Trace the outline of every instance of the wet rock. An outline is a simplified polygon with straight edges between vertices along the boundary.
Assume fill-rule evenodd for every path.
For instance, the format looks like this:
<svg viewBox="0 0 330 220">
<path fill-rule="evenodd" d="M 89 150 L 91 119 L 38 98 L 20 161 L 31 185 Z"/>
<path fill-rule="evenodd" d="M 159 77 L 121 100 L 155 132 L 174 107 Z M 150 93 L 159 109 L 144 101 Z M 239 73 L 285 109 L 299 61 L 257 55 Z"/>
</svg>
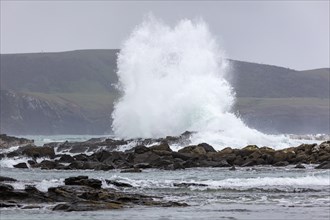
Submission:
<svg viewBox="0 0 330 220">
<path fill-rule="evenodd" d="M 24 205 L 26 206 L 22 206 L 21 209 L 40 209 L 44 207 L 40 205 Z"/>
<path fill-rule="evenodd" d="M 259 149 L 256 145 L 249 145 L 245 147 L 236 153 L 239 153 L 236 155 L 240 155 L 243 158 L 248 156 L 256 151 L 260 150 Z"/>
<path fill-rule="evenodd" d="M 193 155 L 188 153 L 188 154 L 186 153 L 172 152 L 172 154 L 171 154 L 173 158 L 178 158 L 184 161 L 190 160 L 193 158 L 191 157 L 195 157 Z"/>
<path fill-rule="evenodd" d="M 274 163 L 281 162 L 293 162 L 295 157 L 296 157 L 296 153 L 293 148 L 288 148 L 286 149 L 280 150 L 275 152 L 274 155 Z"/>
<path fill-rule="evenodd" d="M 278 167 L 282 166 L 286 166 L 290 164 L 289 163 L 288 161 L 278 161 L 280 162 L 276 162 L 276 163 L 272 165 L 274 166 L 278 166 Z"/>
<path fill-rule="evenodd" d="M 106 164 L 110 164 L 114 166 L 117 165 L 122 164 L 129 161 L 128 157 L 129 153 L 125 154 L 124 152 L 120 152 L 114 151 L 116 152 L 100 151 L 102 152 L 98 152 L 91 156 L 91 158 L 95 158 L 96 160 Z"/>
<path fill-rule="evenodd" d="M 120 181 L 109 180 L 105 180 L 107 184 L 109 184 L 119 187 L 133 187 L 133 186 L 127 183 L 119 182 Z"/>
<path fill-rule="evenodd" d="M 138 146 L 137 146 L 131 149 L 130 151 L 132 151 L 136 154 L 142 154 L 150 151 L 151 150 L 147 147 L 142 145 Z"/>
<path fill-rule="evenodd" d="M 61 156 L 59 160 L 58 161 L 58 162 L 63 163 L 70 163 L 74 161 L 75 159 L 70 155 L 64 154 L 66 155 Z"/>
<path fill-rule="evenodd" d="M 89 159 L 87 155 L 83 154 L 77 154 L 79 155 L 75 155 L 73 158 L 77 161 L 88 161 Z"/>
<path fill-rule="evenodd" d="M 125 169 L 120 171 L 122 173 L 138 173 L 142 172 L 142 170 L 138 168 L 133 168 L 129 169 Z"/>
<path fill-rule="evenodd" d="M 65 185 L 54 187 L 50 187 L 47 192 L 40 192 L 35 186 L 27 185 L 24 190 L 15 190 L 11 185 L 0 183 L 0 207 L 13 207 L 11 206 L 21 207 L 24 209 L 40 208 L 42 204 L 56 204 L 53 209 L 55 211 L 89 211 L 115 209 L 125 207 L 130 207 L 133 205 L 160 206 L 167 207 L 182 206 L 186 206 L 187 204 L 168 201 L 162 201 L 162 198 L 145 195 L 139 194 L 135 194 L 119 191 L 116 189 L 101 189 L 101 181 L 94 179 L 89 179 L 87 175 L 67 178 L 65 180 Z M 106 180 L 108 184 L 112 184 L 119 187 L 133 187 L 129 184 L 110 180 Z"/>
<path fill-rule="evenodd" d="M 245 167 L 246 167 L 258 165 L 257 164 L 255 160 L 249 160 L 247 161 L 240 166 Z"/>
<path fill-rule="evenodd" d="M 43 160 L 43 161 L 36 165 L 35 166 L 35 167 L 39 167 L 39 168 L 48 170 L 53 169 L 55 169 L 57 166 L 58 165 L 57 162 L 48 160 Z"/>
<path fill-rule="evenodd" d="M 134 157 L 134 164 L 143 163 L 151 163 L 155 161 L 160 159 L 161 157 L 153 152 L 149 151 L 144 153 L 138 154 L 137 153 Z"/>
<path fill-rule="evenodd" d="M 206 143 L 202 143 L 197 145 L 197 146 L 204 148 L 205 151 L 208 152 L 217 152 L 212 146 Z"/>
<path fill-rule="evenodd" d="M 180 153 L 184 153 L 193 154 L 198 156 L 199 155 L 205 155 L 206 153 L 206 149 L 205 151 L 204 147 L 200 146 L 197 146 L 193 145 L 194 146 L 188 146 L 183 148 L 178 151 Z"/>
<path fill-rule="evenodd" d="M 237 167 L 233 166 L 228 170 L 235 171 L 237 169 L 235 168 Z"/>
<path fill-rule="evenodd" d="M 70 177 L 65 179 L 65 185 L 77 185 L 88 186 L 93 188 L 100 189 L 102 185 L 102 182 L 100 180 L 94 179 L 88 179 L 88 177 L 86 176 L 79 176 L 77 177 Z"/>
<path fill-rule="evenodd" d="M 8 184 L 0 183 L 0 192 L 4 193 L 3 192 L 13 191 L 14 188 L 12 188 L 14 187 Z"/>
<path fill-rule="evenodd" d="M 17 207 L 18 205 L 16 203 L 12 202 L 0 202 L 0 208 L 4 208 Z"/>
<path fill-rule="evenodd" d="M 304 166 L 300 163 L 298 164 L 293 168 L 301 169 L 305 169 L 307 167 Z"/>
<path fill-rule="evenodd" d="M 190 183 L 184 182 L 186 183 L 173 183 L 173 186 L 178 187 L 185 187 L 196 186 L 205 187 L 209 185 L 205 184 L 195 183 Z"/>
<path fill-rule="evenodd" d="M 174 163 L 174 161 L 172 160 L 161 158 L 160 159 L 153 161 L 151 164 L 152 167 L 161 169 L 165 169 L 170 165 Z"/>
<path fill-rule="evenodd" d="M 217 164 L 218 162 L 217 167 L 230 167 L 231 165 L 226 161 L 228 160 L 223 159 L 217 162 Z"/>
<path fill-rule="evenodd" d="M 19 163 L 15 165 L 12 166 L 16 168 L 20 168 L 24 169 L 28 168 L 27 164 L 24 162 L 20 163 Z"/>
<path fill-rule="evenodd" d="M 314 168 L 316 169 L 330 169 L 330 161 L 326 161 L 324 162 L 319 165 Z"/>
<path fill-rule="evenodd" d="M 113 166 L 108 164 L 96 162 L 84 161 L 73 161 L 68 167 L 69 169 L 73 169 L 94 170 L 110 170 L 114 168 Z"/>
<path fill-rule="evenodd" d="M 150 150 L 155 151 L 161 151 L 172 152 L 171 148 L 169 147 L 168 143 L 164 142 L 165 143 L 162 143 L 158 145 L 154 145 L 150 147 Z"/>
<path fill-rule="evenodd" d="M 28 160 L 27 163 L 32 166 L 32 167 L 36 165 L 38 163 L 34 160 Z"/>
<path fill-rule="evenodd" d="M 9 148 L 15 146 L 22 146 L 30 144 L 33 144 L 34 142 L 35 141 L 23 138 L 19 138 L 11 136 L 7 136 L 6 134 L 0 134 L 0 149 L 3 148 Z"/>
<path fill-rule="evenodd" d="M 121 203 L 115 202 L 102 202 L 92 201 L 94 202 L 86 201 L 79 201 L 77 202 L 61 204 L 56 205 L 53 209 L 53 211 L 64 211 L 68 212 L 75 211 L 92 211 L 101 210 L 114 209 L 118 209 L 123 208 L 123 205 Z"/>
<path fill-rule="evenodd" d="M 145 169 L 153 167 L 148 163 L 137 163 L 139 164 L 135 164 L 134 167 L 134 168 L 138 168 Z"/>
<path fill-rule="evenodd" d="M 0 176 L 0 182 L 16 182 L 17 180 L 13 178 L 2 176 Z"/>
<path fill-rule="evenodd" d="M 48 157 L 52 159 L 55 157 L 55 153 L 53 148 L 49 147 L 38 147 L 33 146 L 25 148 L 22 152 L 22 154 L 33 158 L 46 157 Z"/>
</svg>

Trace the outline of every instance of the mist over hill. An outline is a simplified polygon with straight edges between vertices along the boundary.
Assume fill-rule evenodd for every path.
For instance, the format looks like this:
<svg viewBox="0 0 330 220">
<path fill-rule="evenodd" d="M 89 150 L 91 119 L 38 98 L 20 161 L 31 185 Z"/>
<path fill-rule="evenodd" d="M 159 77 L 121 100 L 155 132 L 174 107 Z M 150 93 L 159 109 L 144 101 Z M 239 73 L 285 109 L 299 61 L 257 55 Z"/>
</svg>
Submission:
<svg viewBox="0 0 330 220">
<path fill-rule="evenodd" d="M 13 54 L 1 54 L 1 82 L 0 111 L 1 133 L 18 134 L 102 134 L 111 132 L 111 114 L 113 107 L 113 102 L 120 96 L 114 85 L 117 81 L 116 68 L 116 59 L 118 50 L 81 50 L 76 51 L 53 53 Z M 275 66 L 230 60 L 230 70 L 227 77 L 236 91 L 237 101 L 233 110 L 250 126 L 269 133 L 329 133 L 329 95 L 329 68 L 301 71 Z"/>
</svg>

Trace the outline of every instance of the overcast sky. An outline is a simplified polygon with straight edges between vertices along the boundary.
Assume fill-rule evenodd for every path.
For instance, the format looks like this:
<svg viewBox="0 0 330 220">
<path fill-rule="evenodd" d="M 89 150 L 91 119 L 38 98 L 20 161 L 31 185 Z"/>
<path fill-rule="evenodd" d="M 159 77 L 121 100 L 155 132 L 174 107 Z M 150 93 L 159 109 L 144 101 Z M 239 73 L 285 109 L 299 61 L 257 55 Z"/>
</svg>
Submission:
<svg viewBox="0 0 330 220">
<path fill-rule="evenodd" d="M 323 1 L 215 1 L 208 2 L 202 1 L 172 1 L 159 1 L 155 2 L 147 1 L 126 1 L 122 2 L 110 1 L 1 1 L 1 53 L 51 52 L 81 49 L 99 49 L 120 48 L 121 43 L 126 39 L 134 27 L 142 21 L 144 15 L 151 12 L 157 17 L 173 26 L 178 20 L 185 18 L 191 19 L 202 18 L 208 23 L 211 31 L 217 38 L 222 48 L 224 48 L 229 58 L 260 63 L 277 65 L 300 70 L 325 67 L 329 67 L 329 0 Z"/>
</svg>

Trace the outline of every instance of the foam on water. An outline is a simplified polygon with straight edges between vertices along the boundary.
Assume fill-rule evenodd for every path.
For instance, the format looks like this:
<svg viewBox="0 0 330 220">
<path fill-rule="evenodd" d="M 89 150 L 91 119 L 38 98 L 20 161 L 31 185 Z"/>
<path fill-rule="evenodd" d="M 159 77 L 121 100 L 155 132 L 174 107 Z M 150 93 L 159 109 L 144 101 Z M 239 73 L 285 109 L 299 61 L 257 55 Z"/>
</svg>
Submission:
<svg viewBox="0 0 330 220">
<path fill-rule="evenodd" d="M 183 181 L 170 179 L 160 180 L 151 179 L 141 180 L 131 179 L 126 177 L 122 177 L 115 175 L 109 179 L 116 180 L 130 184 L 135 187 L 148 188 L 173 188 L 173 184 L 176 183 L 201 184 L 206 185 L 204 186 L 192 185 L 188 188 L 192 190 L 220 189 L 226 190 L 227 189 L 245 190 L 250 189 L 256 189 L 271 190 L 275 189 L 288 190 L 292 190 L 297 188 L 310 189 L 315 189 L 316 187 L 329 186 L 330 184 L 330 180 L 327 172 L 325 175 L 309 175 L 297 177 L 267 177 L 245 178 L 228 178 L 221 180 L 193 180 Z"/>
<path fill-rule="evenodd" d="M 113 122 L 112 127 L 116 136 L 123 138 L 135 138 L 139 137 L 148 138 L 163 137 L 169 135 L 178 135 L 186 131 L 198 131 L 191 139 L 192 143 L 206 142 L 213 145 L 219 150 L 226 146 L 237 147 L 243 147 L 249 144 L 255 144 L 263 146 L 284 147 L 298 145 L 285 136 L 278 136 L 266 135 L 245 125 L 241 119 L 231 112 L 235 99 L 235 94 L 231 86 L 226 79 L 228 72 L 228 63 L 224 52 L 219 46 L 204 21 L 199 20 L 194 22 L 186 19 L 178 22 L 173 28 L 150 16 L 137 26 L 129 37 L 124 43 L 118 56 L 117 64 L 118 68 L 117 74 L 119 79 L 118 88 L 122 94 L 121 98 L 115 103 L 114 110 L 112 114 Z"/>
</svg>

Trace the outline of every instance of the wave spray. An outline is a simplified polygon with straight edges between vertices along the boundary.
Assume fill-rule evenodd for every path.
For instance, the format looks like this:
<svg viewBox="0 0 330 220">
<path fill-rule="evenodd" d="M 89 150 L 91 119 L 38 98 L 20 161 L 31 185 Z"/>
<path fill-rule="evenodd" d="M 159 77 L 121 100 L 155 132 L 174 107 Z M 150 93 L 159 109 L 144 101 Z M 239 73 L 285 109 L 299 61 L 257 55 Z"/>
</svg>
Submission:
<svg viewBox="0 0 330 220">
<path fill-rule="evenodd" d="M 116 102 L 112 116 L 113 120 L 112 128 L 116 136 L 123 138 L 135 138 L 139 137 L 148 138 L 163 137 L 169 135 L 178 135 L 186 131 L 197 131 L 190 140 L 194 143 L 206 142 L 211 144 L 218 149 L 228 146 L 235 147 L 243 147 L 249 144 L 267 145 L 271 146 L 273 141 L 278 146 L 279 142 L 283 142 L 283 137 L 266 135 L 248 127 L 231 111 L 235 98 L 234 90 L 225 78 L 228 65 L 225 55 L 210 32 L 206 24 L 202 21 L 181 20 L 172 28 L 152 17 L 148 17 L 135 29 L 124 43 L 117 60 L 119 81 L 118 87 L 123 96 Z"/>
</svg>

